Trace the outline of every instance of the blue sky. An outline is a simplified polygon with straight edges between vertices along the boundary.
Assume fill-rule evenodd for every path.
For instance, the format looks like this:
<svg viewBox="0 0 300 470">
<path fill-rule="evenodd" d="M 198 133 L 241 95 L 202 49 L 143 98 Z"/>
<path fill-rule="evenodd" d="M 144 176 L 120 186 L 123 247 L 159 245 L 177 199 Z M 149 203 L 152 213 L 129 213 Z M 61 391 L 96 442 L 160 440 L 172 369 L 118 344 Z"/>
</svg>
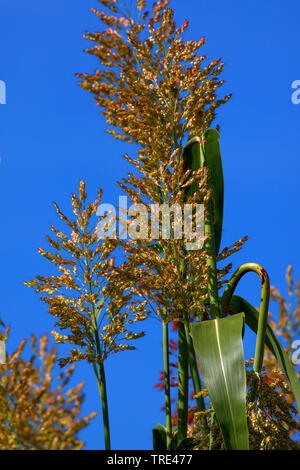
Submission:
<svg viewBox="0 0 300 470">
<path fill-rule="evenodd" d="M 106 126 L 90 95 L 79 87 L 74 73 L 94 71 L 96 59 L 82 52 L 88 43 L 81 37 L 85 31 L 100 29 L 99 21 L 89 10 L 98 5 L 96 0 L 71 0 L 44 2 L 33 0 L 0 0 L 0 79 L 7 84 L 7 101 L 5 105 L 0 104 L 0 212 L 1 216 L 0 253 L 1 317 L 12 326 L 10 349 L 32 333 L 39 334 L 53 330 L 53 321 L 32 291 L 23 286 L 23 281 L 48 272 L 48 265 L 37 252 L 37 247 L 46 246 L 45 239 L 49 226 L 57 221 L 53 199 L 68 211 L 70 193 L 75 191 L 81 178 L 85 178 L 90 198 L 95 197 L 98 186 L 103 188 L 105 201 L 116 203 L 119 193 L 117 183 L 130 168 L 121 155 L 135 151 L 131 146 L 114 140 L 105 131 Z M 221 125 L 221 144 L 225 181 L 225 207 L 223 247 L 231 244 L 245 235 L 251 237 L 244 249 L 232 258 L 235 267 L 244 262 L 255 261 L 267 268 L 272 283 L 285 293 L 285 268 L 290 263 L 294 264 L 295 278 L 300 276 L 299 235 L 300 106 L 292 103 L 292 81 L 300 80 L 299 31 L 300 4 L 295 0 L 285 2 L 274 0 L 243 2 L 235 0 L 172 0 L 172 4 L 178 23 L 190 18 L 190 26 L 186 33 L 186 39 L 208 38 L 203 52 L 211 59 L 222 57 L 226 64 L 223 75 L 226 82 L 222 93 L 233 92 L 233 99 L 220 110 L 216 122 Z M 115 449 L 151 449 L 151 430 L 163 417 L 160 407 L 163 403 L 163 395 L 152 388 L 162 366 L 160 325 L 153 321 L 148 324 L 146 337 L 138 343 L 137 351 L 114 356 L 107 365 L 112 434 L 112 444 Z M 75 382 L 86 380 L 84 412 L 98 409 L 99 402 L 91 371 L 86 365 L 79 365 L 74 378 Z M 91 426 L 81 434 L 87 449 L 103 448 L 102 430 L 96 418 Z M 259 284 L 253 273 L 241 281 L 239 292 L 255 305 L 259 303 Z M 253 336 L 248 334 L 246 342 L 246 357 L 254 353 Z"/>
</svg>

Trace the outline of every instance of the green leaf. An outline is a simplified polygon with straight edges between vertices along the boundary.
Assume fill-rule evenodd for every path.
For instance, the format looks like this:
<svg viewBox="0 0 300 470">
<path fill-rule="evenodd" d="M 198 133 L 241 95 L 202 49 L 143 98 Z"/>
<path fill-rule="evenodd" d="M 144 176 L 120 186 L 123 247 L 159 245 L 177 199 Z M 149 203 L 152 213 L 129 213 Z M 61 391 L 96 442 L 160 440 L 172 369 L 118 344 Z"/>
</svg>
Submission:
<svg viewBox="0 0 300 470">
<path fill-rule="evenodd" d="M 198 359 L 201 372 L 220 426 L 223 436 L 225 445 L 228 450 L 249 450 L 246 408 L 246 377 L 242 337 L 244 325 L 244 313 L 239 313 L 231 317 L 211 320 L 191 324 L 191 334 Z"/>
<path fill-rule="evenodd" d="M 223 216 L 224 194 L 224 183 L 222 163 L 219 141 L 220 136 L 217 130 L 213 129 L 209 129 L 204 132 L 205 141 L 204 150 L 206 163 L 209 170 L 209 186 L 212 192 L 212 201 L 213 215 L 215 239 L 216 256 L 218 255 L 220 248 L 222 234 Z"/>
<path fill-rule="evenodd" d="M 193 170 L 195 171 L 203 167 L 205 162 L 203 150 L 201 143 L 201 139 L 198 137 L 194 137 L 189 140 L 183 149 L 184 171 Z M 186 198 L 193 194 L 197 191 L 197 185 L 195 181 L 187 190 L 186 193 Z"/>
<path fill-rule="evenodd" d="M 299 415 L 300 405 L 300 383 L 292 363 L 288 355 L 269 325 L 267 325 L 265 340 L 265 345 L 269 348 L 276 358 L 280 367 L 285 374 L 289 382 L 291 388 L 294 394 L 297 405 L 298 413 Z M 230 312 L 234 314 L 241 310 L 244 311 L 246 324 L 256 333 L 257 329 L 259 313 L 253 306 L 240 296 L 236 296 L 234 295 L 230 302 Z"/>
<path fill-rule="evenodd" d="M 178 443 L 178 433 L 176 432 L 170 443 L 170 446 L 168 450 L 191 450 L 194 448 L 198 441 L 191 437 L 185 438 Z"/>
<path fill-rule="evenodd" d="M 167 450 L 167 432 L 166 428 L 162 425 L 158 424 L 153 428 L 152 432 L 153 442 L 153 450 Z"/>
<path fill-rule="evenodd" d="M 197 442 L 194 438 L 190 437 L 183 439 L 177 446 L 175 450 L 192 450 L 195 446 L 197 443 Z"/>
<path fill-rule="evenodd" d="M 178 434 L 177 431 L 171 440 L 170 445 L 168 450 L 176 450 L 178 446 Z"/>
<path fill-rule="evenodd" d="M 224 184 L 222 164 L 219 141 L 220 136 L 217 130 L 213 129 L 207 129 L 204 134 L 205 141 L 204 148 L 199 137 L 195 137 L 188 141 L 183 150 L 184 168 L 185 172 L 189 169 L 193 170 L 197 170 L 201 168 L 206 164 L 209 171 L 209 185 L 211 192 L 214 227 L 215 240 L 216 256 L 219 252 L 222 233 L 224 196 Z M 197 189 L 196 183 L 194 183 L 186 190 L 186 197 L 194 193 Z"/>
<path fill-rule="evenodd" d="M 172 437 L 168 450 L 175 450 L 177 449 L 178 441 L 178 436 L 177 431 L 173 437 Z"/>
</svg>

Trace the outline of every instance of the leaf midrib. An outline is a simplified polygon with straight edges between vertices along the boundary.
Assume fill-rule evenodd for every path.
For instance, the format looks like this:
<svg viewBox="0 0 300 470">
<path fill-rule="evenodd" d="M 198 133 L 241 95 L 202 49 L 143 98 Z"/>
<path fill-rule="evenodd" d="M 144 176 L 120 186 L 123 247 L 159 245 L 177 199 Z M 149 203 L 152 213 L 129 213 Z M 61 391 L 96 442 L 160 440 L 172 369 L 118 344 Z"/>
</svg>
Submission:
<svg viewBox="0 0 300 470">
<path fill-rule="evenodd" d="M 222 353 L 221 343 L 219 333 L 219 325 L 218 320 L 214 320 L 216 329 L 216 332 L 217 344 L 219 352 L 222 370 L 225 384 L 226 391 L 228 399 L 230 414 L 233 427 L 234 430 L 235 440 L 237 443 L 237 438 L 236 434 L 235 423 L 233 415 L 233 411 L 232 409 L 230 397 L 227 380 L 226 377 L 225 370 Z"/>
</svg>

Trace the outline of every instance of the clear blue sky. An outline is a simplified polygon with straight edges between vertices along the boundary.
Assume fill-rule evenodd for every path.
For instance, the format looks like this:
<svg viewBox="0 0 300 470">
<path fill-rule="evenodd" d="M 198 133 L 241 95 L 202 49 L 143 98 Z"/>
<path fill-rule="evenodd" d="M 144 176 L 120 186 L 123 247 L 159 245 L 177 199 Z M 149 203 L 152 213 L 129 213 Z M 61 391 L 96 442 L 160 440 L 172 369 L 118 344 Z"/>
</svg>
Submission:
<svg viewBox="0 0 300 470">
<path fill-rule="evenodd" d="M 0 79 L 7 84 L 7 104 L 0 106 L 0 203 L 1 211 L 0 253 L 1 317 L 12 326 L 10 349 L 24 337 L 49 331 L 53 328 L 53 320 L 45 311 L 45 307 L 29 288 L 23 287 L 23 281 L 48 272 L 49 266 L 35 250 L 40 246 L 46 246 L 45 239 L 50 224 L 58 221 L 51 201 L 56 200 L 64 208 L 69 207 L 69 194 L 75 190 L 80 179 L 85 178 L 90 197 L 95 197 L 98 186 L 103 188 L 106 202 L 116 203 L 119 192 L 116 181 L 121 179 L 129 168 L 121 156 L 134 149 L 126 144 L 115 141 L 105 131 L 105 123 L 89 94 L 78 87 L 75 72 L 91 72 L 96 66 L 96 60 L 82 51 L 88 45 L 82 36 L 86 29 L 94 31 L 100 25 L 89 9 L 98 6 L 97 0 L 71 0 L 44 2 L 33 0 L 0 0 Z M 186 38 L 196 40 L 204 35 L 208 39 L 204 51 L 211 60 L 220 57 L 227 63 L 222 76 L 226 81 L 223 92 L 233 92 L 233 99 L 219 111 L 217 121 L 221 126 L 221 143 L 225 180 L 225 210 L 223 246 L 227 246 L 247 234 L 250 238 L 245 248 L 232 259 L 235 267 L 244 262 L 257 261 L 268 270 L 272 283 L 285 293 L 285 270 L 289 262 L 293 264 L 296 277 L 300 275 L 299 236 L 300 105 L 291 104 L 292 82 L 300 79 L 299 30 L 300 4 L 295 0 L 272 0 L 244 2 L 236 0 L 172 0 L 178 23 L 191 19 Z M 151 449 L 151 428 L 164 418 L 159 408 L 163 403 L 163 395 L 152 388 L 162 366 L 160 325 L 150 321 L 147 328 L 147 336 L 137 344 L 137 351 L 114 356 L 107 365 L 112 434 L 112 444 L 115 449 Z M 86 379 L 86 393 L 85 412 L 98 409 L 98 396 L 90 369 L 80 364 L 75 374 L 75 382 Z M 93 423 L 81 436 L 86 442 L 86 449 L 103 448 L 102 431 L 96 418 Z M 259 285 L 254 273 L 242 281 L 238 291 L 255 304 L 259 304 Z M 253 353 L 253 337 L 249 335 L 246 342 L 246 357 Z"/>
</svg>

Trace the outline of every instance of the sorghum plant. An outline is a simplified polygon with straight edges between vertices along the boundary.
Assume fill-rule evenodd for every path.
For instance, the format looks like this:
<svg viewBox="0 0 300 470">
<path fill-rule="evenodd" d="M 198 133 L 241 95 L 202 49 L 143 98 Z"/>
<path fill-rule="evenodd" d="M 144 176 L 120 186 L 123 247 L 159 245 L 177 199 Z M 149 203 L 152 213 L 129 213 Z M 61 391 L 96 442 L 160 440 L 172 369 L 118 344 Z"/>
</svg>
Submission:
<svg viewBox="0 0 300 470">
<path fill-rule="evenodd" d="M 152 305 L 163 323 L 164 365 L 164 379 L 166 403 L 166 429 L 159 427 L 154 430 L 154 441 L 165 442 L 166 448 L 180 447 L 187 437 L 188 397 L 188 367 L 192 376 L 201 420 L 212 447 L 213 439 L 208 430 L 201 382 L 194 351 L 196 349 L 198 360 L 213 410 L 210 426 L 216 416 L 226 449 L 249 449 L 249 441 L 246 402 L 246 377 L 242 341 L 245 322 L 258 334 L 253 367 L 255 374 L 261 374 L 265 342 L 276 357 L 287 376 L 298 403 L 300 399 L 299 381 L 289 359 L 267 322 L 270 289 L 268 275 L 262 267 L 254 263 L 248 263 L 240 267 L 228 282 L 223 295 L 219 297 L 222 275 L 228 273 L 229 266 L 219 272 L 217 267 L 222 230 L 224 188 L 218 129 L 210 129 L 218 107 L 230 98 L 217 99 L 216 91 L 224 81 L 217 79 L 224 66 L 220 59 L 204 66 L 205 55 L 198 55 L 205 40 L 183 42 L 183 35 L 188 25 L 187 21 L 180 27 L 176 26 L 169 0 L 160 0 L 153 4 L 151 12 L 146 11 L 146 1 L 137 1 L 137 9 L 135 13 L 129 11 L 125 2 L 114 0 L 98 0 L 109 12 L 93 11 L 107 27 L 103 32 L 87 33 L 86 38 L 94 44 L 87 52 L 99 58 L 99 68 L 92 74 L 77 74 L 82 78 L 81 86 L 91 92 L 110 126 L 109 132 L 115 137 L 140 146 L 136 158 L 125 157 L 140 172 L 138 176 L 131 174 L 119 184 L 135 203 L 169 204 L 200 203 L 204 204 L 204 245 L 192 254 L 187 248 L 186 239 L 154 242 L 142 229 L 138 242 L 121 242 L 127 257 L 126 263 L 114 271 L 114 279 L 131 277 L 133 291 Z M 168 335 L 168 322 L 178 320 L 178 412 L 177 435 L 172 430 L 170 394 Z M 257 272 L 261 281 L 261 304 L 259 312 L 243 299 L 233 295 L 240 279 L 250 271 Z"/>
<path fill-rule="evenodd" d="M 27 340 L 23 340 L 15 352 L 7 355 L 6 362 L 0 366 L 0 450 L 80 450 L 85 443 L 79 440 L 77 435 L 79 431 L 87 426 L 96 413 L 83 417 L 79 417 L 83 398 L 82 390 L 83 382 L 74 388 L 67 388 L 75 366 L 69 367 L 58 376 L 58 384 L 54 374 L 54 368 L 57 361 L 57 352 L 55 348 L 48 349 L 48 337 L 44 335 L 37 340 L 33 335 L 31 340 L 32 356 L 28 359 L 24 359 L 24 348 Z M 1 334 L 1 340 L 7 341 L 9 330 L 7 326 L 5 334 Z"/>
<path fill-rule="evenodd" d="M 183 144 L 188 136 L 203 132 L 212 122 L 217 108 L 228 100 L 230 96 L 217 101 L 215 92 L 223 82 L 217 78 L 224 66 L 220 59 L 203 66 L 205 56 L 197 54 L 205 40 L 184 42 L 182 36 L 189 22 L 177 28 L 167 1 L 154 3 L 151 14 L 145 12 L 145 2 L 138 2 L 139 18 L 135 21 L 123 2 L 101 2 L 111 10 L 110 14 L 94 11 L 108 27 L 103 33 L 87 33 L 86 37 L 96 45 L 87 51 L 99 58 L 100 68 L 93 75 L 79 74 L 83 79 L 81 86 L 94 94 L 98 105 L 102 107 L 107 122 L 121 131 L 109 130 L 115 137 L 137 143 L 140 147 L 136 159 L 127 158 L 142 174 L 140 179 L 131 174 L 120 185 L 135 203 L 172 204 L 195 203 L 195 199 L 186 200 L 184 187 L 189 169 L 185 168 L 181 155 Z M 134 276 L 134 266 L 142 265 L 149 260 L 149 274 L 139 272 L 136 277 L 140 291 L 150 300 L 154 300 L 156 312 L 162 320 L 165 364 L 168 443 L 172 435 L 170 419 L 170 405 L 168 381 L 168 355 L 167 350 L 168 324 L 174 315 L 182 320 L 190 318 L 194 314 L 201 318 L 204 301 L 201 297 L 207 295 L 205 277 L 206 264 L 204 252 L 187 253 L 184 240 L 170 244 L 161 242 L 152 245 L 138 241 L 135 248 L 123 245 L 130 258 L 124 277 Z M 179 384 L 180 421 L 183 425 L 178 427 L 179 439 L 185 438 L 187 357 L 183 352 Z M 180 321 L 180 347 L 183 351 L 191 341 L 187 331 L 187 322 Z M 193 351 L 190 349 L 195 381 L 200 384 Z M 204 171 L 201 185 L 205 185 Z"/>
<path fill-rule="evenodd" d="M 232 265 L 219 268 L 218 263 L 242 247 L 245 237 L 220 253 L 223 215 L 224 186 L 218 127 L 211 129 L 218 107 L 228 101 L 231 95 L 218 99 L 216 93 L 223 82 L 219 77 L 223 67 L 221 58 L 205 65 L 206 56 L 200 54 L 205 40 L 185 42 L 183 38 L 188 22 L 177 28 L 169 0 L 158 0 L 148 12 L 145 0 L 137 0 L 137 10 L 130 12 L 125 2 L 114 0 L 98 0 L 107 11 L 92 10 L 107 27 L 103 32 L 87 33 L 85 37 L 94 45 L 87 51 L 99 59 L 99 68 L 92 74 L 79 74 L 82 87 L 92 93 L 114 137 L 139 146 L 135 157 L 124 156 L 135 170 L 118 183 L 134 204 L 124 227 L 134 239 L 100 239 L 96 224 L 93 220 L 101 200 L 101 191 L 95 203 L 86 205 L 85 184 L 80 182 L 79 196 L 72 195 L 72 204 L 76 220 L 69 220 L 56 205 L 58 214 L 68 227 L 68 235 L 53 227 L 56 239 L 47 238 L 56 253 L 39 251 L 59 269 L 59 275 L 37 278 L 26 284 L 48 295 L 41 298 L 49 305 L 48 311 L 58 319 L 56 326 L 66 334 L 54 332 L 56 342 L 74 344 L 68 356 L 60 360 L 61 366 L 81 360 L 88 360 L 94 368 L 101 399 L 106 449 L 110 448 L 108 405 L 105 379 L 104 362 L 111 353 L 133 348 L 130 341 L 144 335 L 131 331 L 131 324 L 154 313 L 162 323 L 166 427 L 159 425 L 153 429 L 154 449 L 210 448 L 247 449 L 260 438 L 257 423 L 271 414 L 270 439 L 264 441 L 263 448 L 273 448 L 275 436 L 284 420 L 294 427 L 291 407 L 282 416 L 277 409 L 285 399 L 289 385 L 299 406 L 300 388 L 297 375 L 284 349 L 267 323 L 270 288 L 268 275 L 262 267 L 254 263 L 243 264 L 228 281 L 224 279 Z M 169 322 L 176 322 L 178 334 L 178 383 L 177 420 L 172 422 L 170 386 Z M 259 312 L 242 298 L 233 295 L 240 279 L 250 271 L 257 272 L 261 281 L 261 304 Z M 265 343 L 276 358 L 288 381 L 281 387 L 265 383 L 262 368 Z M 200 204 L 203 208 L 203 236 L 193 245 L 185 230 L 186 225 L 174 208 L 184 209 L 187 204 L 193 209 L 190 215 L 191 228 L 196 225 Z M 248 372 L 248 393 L 242 341 L 246 322 L 257 334 L 253 371 Z M 188 433 L 189 372 L 191 376 L 196 401 L 199 431 Z M 159 213 L 162 206 L 174 207 L 170 225 L 167 230 L 160 221 Z M 155 230 L 160 236 L 154 237 L 143 217 L 139 218 L 142 203 L 146 221 L 158 214 Z M 125 261 L 117 267 L 112 256 L 116 246 L 124 249 Z M 184 229 L 183 237 L 177 236 L 177 228 Z M 226 285 L 222 295 L 218 292 Z"/>
<path fill-rule="evenodd" d="M 144 304 L 136 305 L 131 293 L 126 291 L 126 283 L 115 285 L 112 293 L 108 286 L 108 282 L 114 262 L 113 252 L 115 248 L 115 240 L 99 239 L 98 226 L 103 218 L 95 216 L 102 197 L 102 190 L 98 191 L 98 197 L 93 203 L 87 203 L 87 195 L 85 191 L 85 184 L 82 180 L 79 184 L 79 195 L 72 194 L 72 205 L 75 218 L 70 219 L 63 214 L 55 202 L 55 208 L 60 218 L 66 226 L 67 234 L 51 226 L 55 239 L 46 237 L 54 252 L 39 249 L 40 254 L 53 263 L 58 271 L 58 275 L 46 276 L 38 276 L 30 282 L 24 282 L 28 286 L 34 288 L 37 293 L 47 294 L 40 298 L 48 305 L 48 310 L 57 320 L 55 324 L 63 334 L 53 330 L 56 344 L 65 343 L 77 347 L 70 350 L 68 356 L 58 360 L 61 366 L 82 360 L 86 360 L 92 364 L 97 382 L 101 400 L 106 450 L 110 448 L 110 438 L 108 404 L 104 363 L 111 354 L 134 348 L 130 341 L 143 336 L 143 332 L 134 333 L 130 329 L 132 322 L 145 319 Z"/>
</svg>

